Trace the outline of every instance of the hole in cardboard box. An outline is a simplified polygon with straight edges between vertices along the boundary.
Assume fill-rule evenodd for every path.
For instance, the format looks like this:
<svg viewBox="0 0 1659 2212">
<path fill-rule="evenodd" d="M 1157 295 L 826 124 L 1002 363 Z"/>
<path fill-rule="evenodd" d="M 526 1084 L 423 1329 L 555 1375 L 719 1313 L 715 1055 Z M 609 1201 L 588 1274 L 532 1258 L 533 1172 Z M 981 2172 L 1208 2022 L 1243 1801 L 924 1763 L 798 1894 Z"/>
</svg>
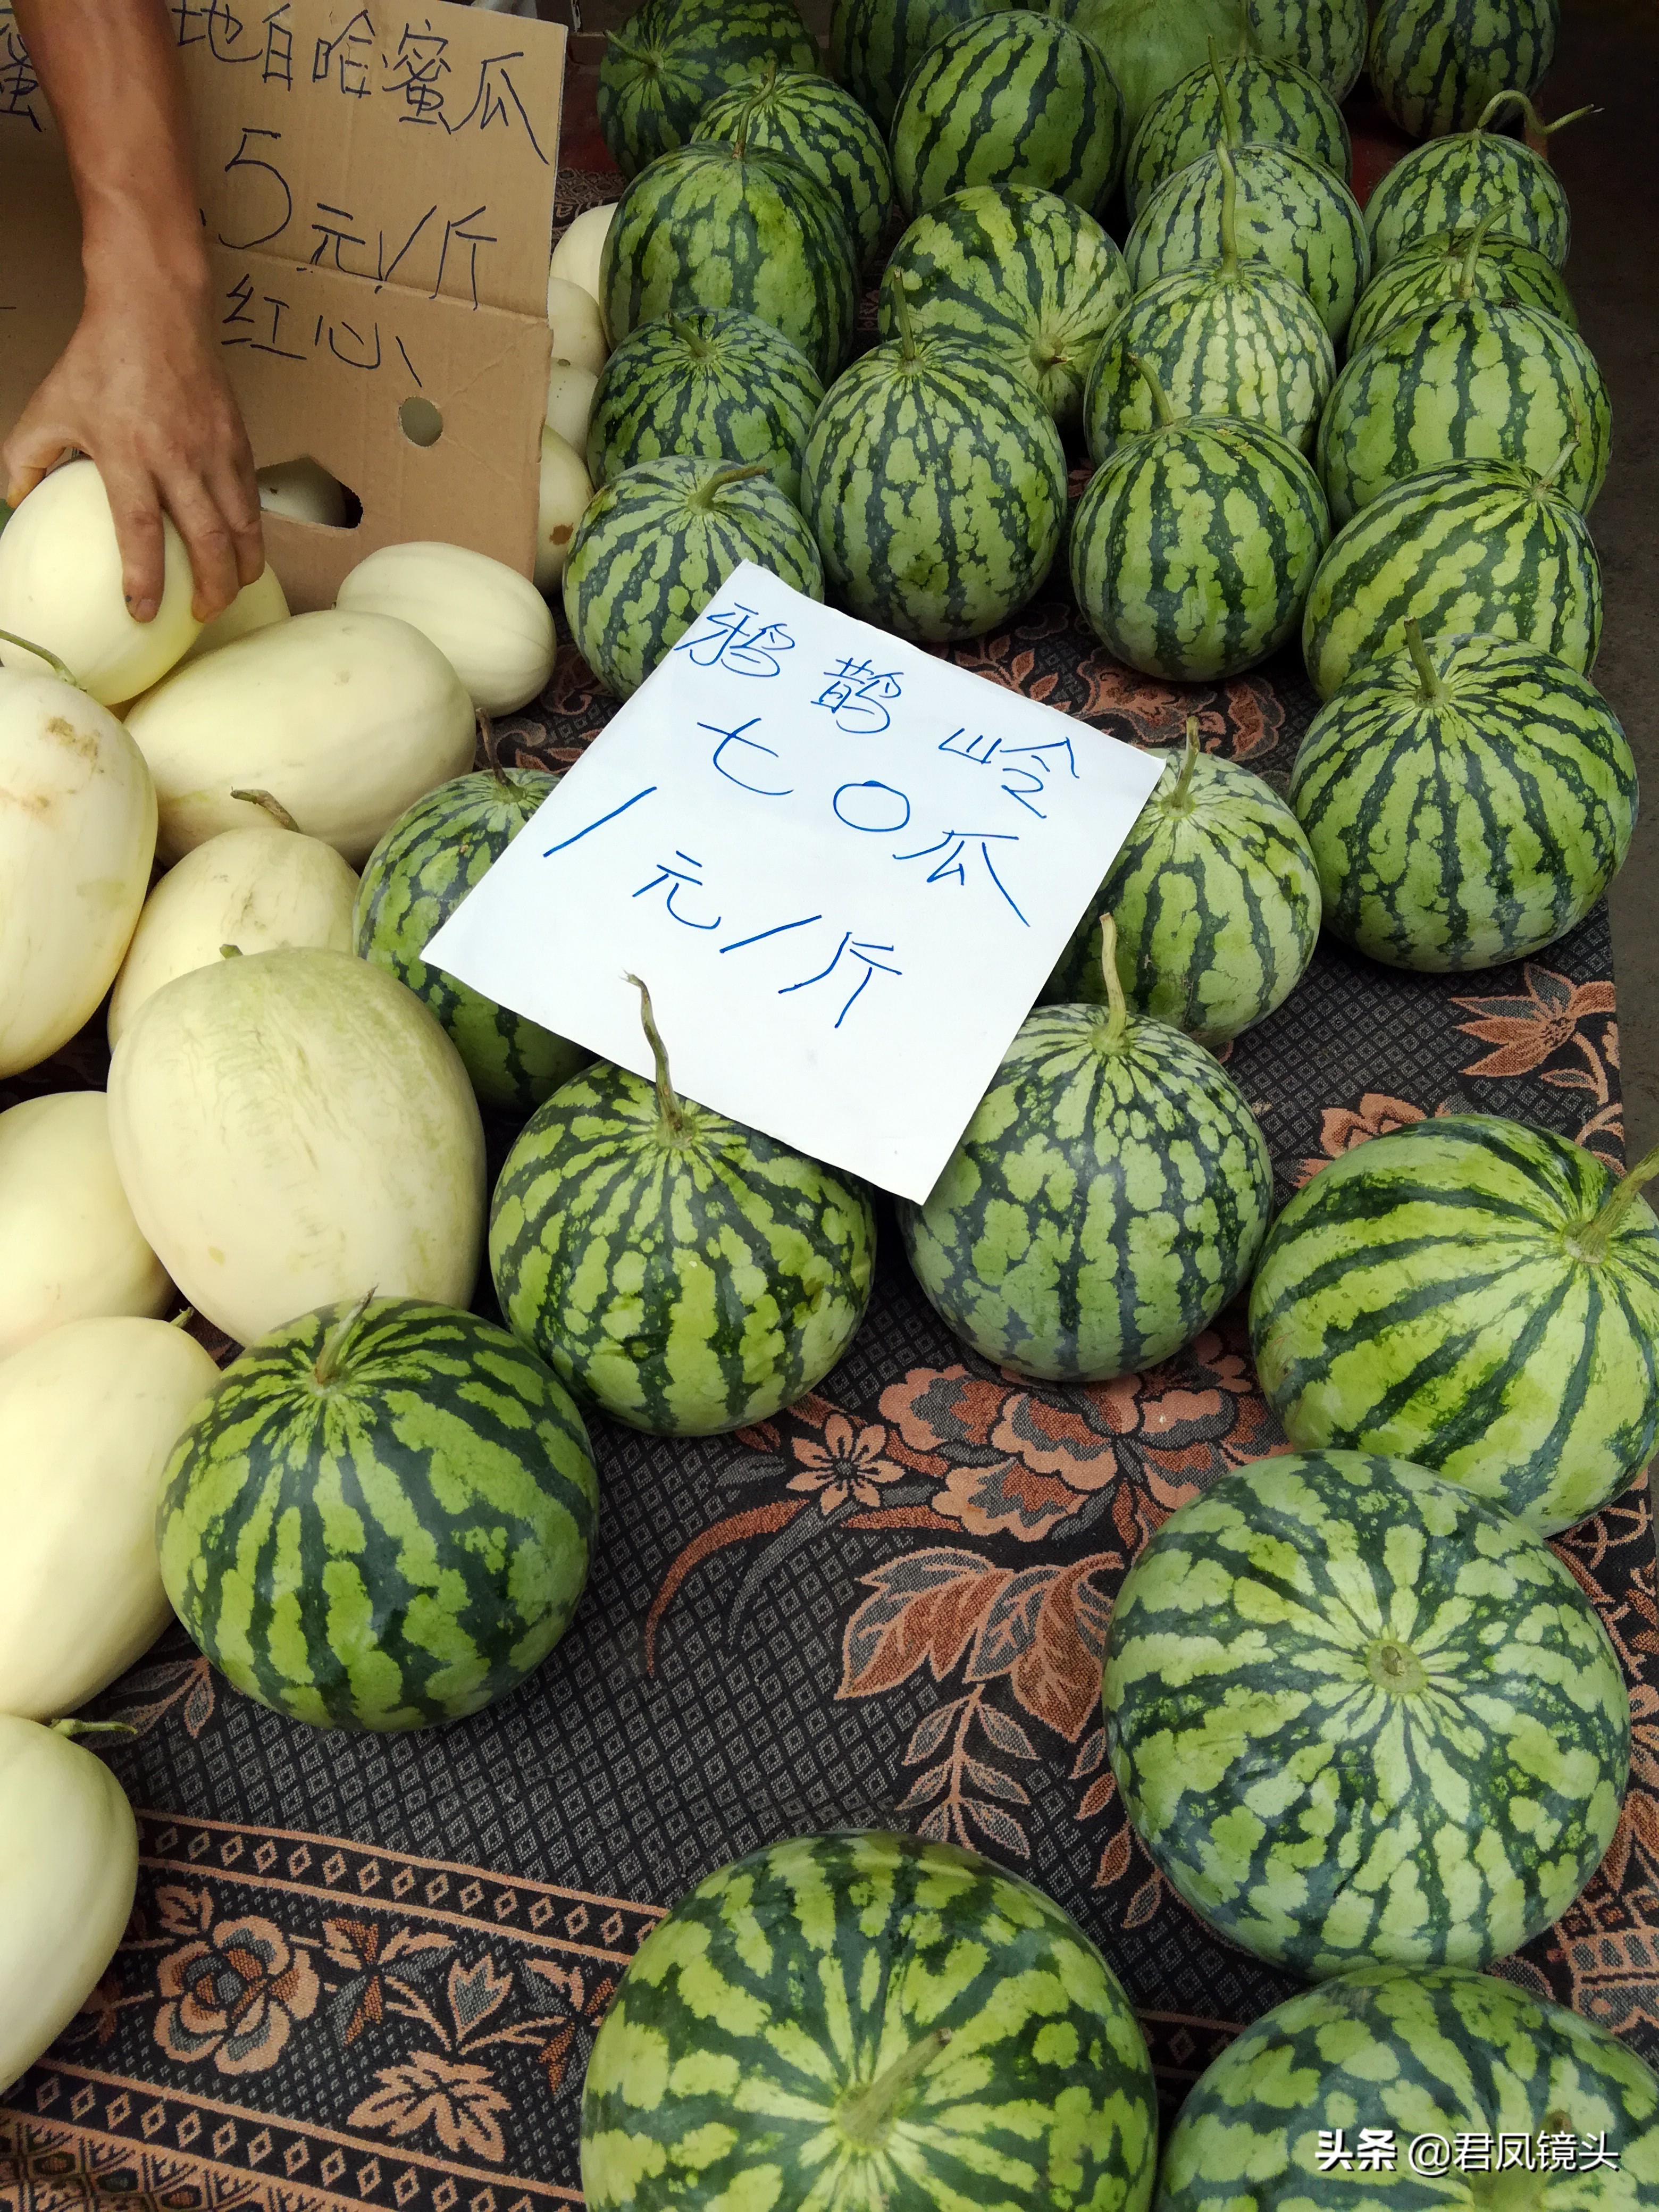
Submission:
<svg viewBox="0 0 1659 2212">
<path fill-rule="evenodd" d="M 363 510 L 360 496 L 312 458 L 305 455 L 287 462 L 271 465 L 256 471 L 262 509 L 304 523 L 335 528 L 353 529 L 361 522 Z"/>
<path fill-rule="evenodd" d="M 434 403 L 425 398 L 416 396 L 404 400 L 398 409 L 399 425 L 407 439 L 418 447 L 429 447 L 440 439 L 444 429 L 441 412 Z"/>
</svg>

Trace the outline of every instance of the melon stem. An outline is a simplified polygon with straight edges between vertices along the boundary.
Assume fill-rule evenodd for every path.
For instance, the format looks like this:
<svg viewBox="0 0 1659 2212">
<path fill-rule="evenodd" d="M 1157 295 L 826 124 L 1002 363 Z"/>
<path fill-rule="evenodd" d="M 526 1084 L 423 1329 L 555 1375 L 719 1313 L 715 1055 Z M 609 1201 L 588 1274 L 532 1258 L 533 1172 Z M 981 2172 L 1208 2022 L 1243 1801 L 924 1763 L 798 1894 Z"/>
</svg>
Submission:
<svg viewBox="0 0 1659 2212">
<path fill-rule="evenodd" d="M 1103 913 L 1099 920 L 1102 944 L 1102 964 L 1108 1017 L 1101 1044 L 1107 1052 L 1115 1051 L 1121 1042 L 1129 1021 L 1129 1009 L 1115 959 L 1116 933 L 1115 921 L 1109 913 Z"/>
<path fill-rule="evenodd" d="M 759 461 L 745 465 L 720 464 L 691 494 L 691 504 L 706 508 L 713 506 L 715 494 L 730 485 L 761 475 L 770 474 L 770 462 Z"/>
<path fill-rule="evenodd" d="M 288 831 L 299 833 L 299 825 L 295 818 L 271 793 L 262 789 L 233 788 L 229 794 L 234 799 L 258 806 L 270 816 L 276 825 Z"/>
<path fill-rule="evenodd" d="M 1237 226 L 1237 176 L 1231 148 L 1224 142 L 1217 149 L 1223 180 L 1220 230 L 1222 269 L 1230 275 L 1236 272 L 1238 262 Z"/>
<path fill-rule="evenodd" d="M 924 2036 L 866 2086 L 846 2097 L 836 2113 L 842 2130 L 858 2144 L 874 2148 L 884 2144 L 902 2099 L 950 2041 L 952 2031 L 940 2027 Z"/>
<path fill-rule="evenodd" d="M 1518 103 L 1524 113 L 1528 132 L 1531 136 L 1547 138 L 1571 123 L 1601 112 L 1592 104 L 1571 112 L 1547 126 L 1543 123 L 1529 98 L 1517 89 L 1510 88 L 1495 94 L 1489 100 L 1473 127 L 1474 131 L 1486 131 L 1495 117 L 1511 103 Z"/>
<path fill-rule="evenodd" d="M 1181 419 L 1175 411 L 1155 372 L 1143 356 L 1130 350 L 1124 357 L 1151 389 L 1159 428 L 1172 426 Z"/>
<path fill-rule="evenodd" d="M 1445 688 L 1440 674 L 1430 656 L 1423 638 L 1419 624 L 1414 618 L 1405 623 L 1404 631 L 1407 647 L 1421 683 L 1423 696 L 1428 701 L 1438 702 L 1445 697 Z"/>
<path fill-rule="evenodd" d="M 1236 105 L 1217 51 L 1217 41 L 1212 36 L 1208 42 L 1211 72 L 1218 89 L 1223 128 L 1221 143 L 1231 149 L 1236 148 L 1240 143 Z"/>
<path fill-rule="evenodd" d="M 1540 492 L 1551 489 L 1555 486 L 1561 473 L 1582 441 L 1583 434 L 1583 422 L 1576 404 L 1573 410 L 1575 428 L 1571 435 L 1547 471 L 1537 479 L 1537 488 Z"/>
<path fill-rule="evenodd" d="M 1189 792 L 1195 764 L 1200 754 L 1199 720 L 1195 715 L 1189 715 L 1186 721 L 1183 757 L 1176 783 L 1164 804 L 1166 811 L 1187 811 L 1191 804 Z"/>
<path fill-rule="evenodd" d="M 131 1724 L 112 1721 L 93 1721 L 70 1717 L 64 1717 L 46 1723 L 50 1732 L 59 1735 L 71 1741 L 78 1735 L 93 1733 L 119 1733 L 135 1735 L 138 1731 Z"/>
<path fill-rule="evenodd" d="M 83 688 L 67 664 L 49 649 L 7 630 L 0 629 L 0 640 L 20 647 L 48 663 L 54 675 L 60 680 L 78 690 Z"/>
<path fill-rule="evenodd" d="M 1572 1240 L 1577 1257 L 1595 1264 L 1605 1259 L 1610 1243 L 1645 1186 L 1659 1176 L 1659 1147 L 1655 1147 L 1627 1170 L 1581 1236 Z"/>
<path fill-rule="evenodd" d="M 906 363 L 913 362 L 918 352 L 918 341 L 902 274 L 897 268 L 890 268 L 887 278 L 899 333 L 901 360 Z"/>
<path fill-rule="evenodd" d="M 1479 257 L 1493 225 L 1507 210 L 1492 210 L 1477 224 L 1471 234 L 1464 257 L 1457 296 L 1465 302 L 1472 299 Z"/>
<path fill-rule="evenodd" d="M 501 764 L 493 720 L 482 707 L 475 707 L 475 726 L 477 741 L 483 752 L 487 769 L 497 787 L 503 789 L 510 788 L 510 780 Z"/>
<path fill-rule="evenodd" d="M 222 943 L 219 951 L 221 959 L 243 957 L 240 946 L 232 942 Z"/>
<path fill-rule="evenodd" d="M 181 1330 L 187 1330 L 196 1317 L 196 1309 L 185 1305 L 177 1316 L 173 1316 L 168 1325 Z"/>
<path fill-rule="evenodd" d="M 672 1085 L 665 1048 L 655 1022 L 650 994 L 645 981 L 631 973 L 624 978 L 636 988 L 640 995 L 641 1025 L 654 1060 L 655 1085 L 662 1125 L 671 1138 L 678 1139 L 684 1134 L 686 1125 L 683 1105 Z"/>
<path fill-rule="evenodd" d="M 375 1287 L 372 1286 L 336 1326 L 326 1339 L 314 1363 L 313 1371 L 315 1383 L 320 1389 L 328 1387 L 333 1381 L 348 1346 L 375 1296 Z"/>
</svg>

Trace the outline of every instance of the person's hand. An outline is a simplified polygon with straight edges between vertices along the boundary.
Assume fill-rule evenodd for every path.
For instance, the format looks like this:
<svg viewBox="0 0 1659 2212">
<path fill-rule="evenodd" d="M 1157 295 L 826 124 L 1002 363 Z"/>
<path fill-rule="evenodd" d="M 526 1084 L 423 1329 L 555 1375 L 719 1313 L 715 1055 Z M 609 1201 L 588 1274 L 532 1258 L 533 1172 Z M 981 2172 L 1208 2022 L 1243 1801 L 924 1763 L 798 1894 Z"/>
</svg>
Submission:
<svg viewBox="0 0 1659 2212">
<path fill-rule="evenodd" d="M 96 461 L 109 498 L 122 557 L 127 610 L 139 622 L 152 620 L 159 605 L 163 578 L 162 512 L 171 515 L 188 549 L 195 585 L 192 611 L 203 622 L 222 611 L 265 566 L 257 485 L 246 430 L 199 306 L 155 272 L 137 271 L 100 290 L 90 288 L 80 323 L 60 359 L 36 392 L 0 452 L 9 476 L 6 500 L 14 507 L 56 463 L 77 448 Z"/>
</svg>

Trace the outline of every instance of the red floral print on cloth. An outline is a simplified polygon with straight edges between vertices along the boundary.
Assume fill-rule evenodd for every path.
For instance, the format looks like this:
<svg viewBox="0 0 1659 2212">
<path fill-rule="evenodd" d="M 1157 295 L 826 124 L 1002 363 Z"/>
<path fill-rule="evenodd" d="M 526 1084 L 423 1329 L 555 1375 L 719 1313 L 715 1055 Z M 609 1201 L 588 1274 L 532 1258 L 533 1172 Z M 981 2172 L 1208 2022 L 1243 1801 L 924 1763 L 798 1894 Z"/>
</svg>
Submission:
<svg viewBox="0 0 1659 2212">
<path fill-rule="evenodd" d="M 384 2130 L 394 2138 L 407 2136 L 430 2122 L 440 2142 L 450 2151 L 465 2151 L 495 2162 L 504 2156 L 505 2144 L 499 2116 L 511 2110 L 510 2101 L 495 2086 L 489 2068 L 421 2051 L 406 2063 L 378 2070 L 376 2076 L 382 2087 L 362 2101 L 349 2116 L 349 2125 Z"/>
<path fill-rule="evenodd" d="M 219 1921 L 204 1939 L 192 1942 L 161 1960 L 157 1986 L 164 2000 L 153 2030 L 156 2042 L 169 2057 L 184 2063 L 211 2060 L 217 2070 L 228 2075 L 260 2070 L 271 2065 L 287 2043 L 295 2021 L 307 2020 L 316 2008 L 320 1986 L 315 1972 L 271 1921 L 258 1915 Z"/>
<path fill-rule="evenodd" d="M 1595 980 L 1577 984 L 1553 971 L 1527 963 L 1522 970 L 1526 995 L 1457 998 L 1451 1003 L 1478 1018 L 1458 1025 L 1461 1032 L 1494 1048 L 1461 1071 L 1469 1076 L 1512 1079 L 1533 1073 L 1554 1089 L 1584 1092 L 1595 1104 L 1575 1139 L 1617 1169 L 1623 1164 L 1622 1103 L 1612 1081 L 1620 1066 L 1614 993 L 1611 981 Z M 1565 1064 L 1547 1065 L 1564 1054 Z"/>
<path fill-rule="evenodd" d="M 1322 1156 L 1303 1159 L 1293 1180 L 1297 1187 L 1304 1185 L 1327 1164 L 1366 1141 L 1425 1119 L 1425 1109 L 1406 1101 L 1380 1093 L 1365 1093 L 1358 1108 L 1334 1107 L 1322 1109 L 1321 1130 Z"/>
</svg>

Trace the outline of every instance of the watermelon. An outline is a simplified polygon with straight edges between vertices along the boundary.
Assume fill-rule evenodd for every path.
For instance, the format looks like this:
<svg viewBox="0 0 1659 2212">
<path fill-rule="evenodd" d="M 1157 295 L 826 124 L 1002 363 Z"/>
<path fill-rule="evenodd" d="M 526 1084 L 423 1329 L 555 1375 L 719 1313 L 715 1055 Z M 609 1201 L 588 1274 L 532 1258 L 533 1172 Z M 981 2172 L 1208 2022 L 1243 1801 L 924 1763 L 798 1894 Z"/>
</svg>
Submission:
<svg viewBox="0 0 1659 2212">
<path fill-rule="evenodd" d="M 702 108 L 722 90 L 758 76 L 769 64 L 795 71 L 814 72 L 821 67 L 817 48 L 789 0 L 645 0 L 619 30 L 608 33 L 598 81 L 598 113 L 604 142 L 624 178 L 630 179 L 655 159 L 686 142 Z"/>
<path fill-rule="evenodd" d="M 1007 4 L 1007 0 L 833 0 L 830 21 L 829 51 L 831 74 L 858 97 L 884 136 L 889 134 L 906 82 L 925 52 L 945 33 Z"/>
<path fill-rule="evenodd" d="M 750 148 L 788 155 L 812 173 L 836 199 L 863 262 L 872 258 L 882 237 L 893 198 L 893 170 L 881 131 L 853 94 L 818 75 L 769 69 L 762 77 L 715 97 L 704 109 L 690 134 L 691 142 L 730 143 L 740 134 Z"/>
<path fill-rule="evenodd" d="M 1084 385 L 1103 334 L 1130 297 L 1128 279 L 1119 250 L 1092 216 L 1053 193 L 1024 186 L 983 185 L 951 193 L 916 218 L 901 237 L 888 265 L 903 285 L 915 331 L 976 339 L 994 349 L 1007 365 L 1032 380 L 1056 422 L 1067 430 L 1080 427 Z M 884 289 L 879 309 L 879 334 L 889 340 L 900 335 L 891 291 Z"/>
<path fill-rule="evenodd" d="M 1129 1569 L 1112 1613 L 1103 1686 L 1108 1754 L 1130 1824 L 1172 1887 L 1198 1915 L 1249 1952 L 1315 1979 L 1373 1961 L 1417 1966 L 1478 1966 L 1512 1952 L 1557 1919 L 1579 1893 L 1611 1842 L 1628 1777 L 1630 1697 L 1608 1634 L 1574 1576 L 1540 1539 L 1508 1513 L 1403 1459 L 1335 1450 L 1271 1457 L 1232 1472 L 1164 1522 Z"/>
<path fill-rule="evenodd" d="M 595 675 L 617 696 L 626 698 L 658 665 L 737 567 L 751 560 L 815 599 L 823 597 L 823 568 L 813 538 L 797 508 L 758 463 L 725 465 L 677 456 L 626 468 L 593 496 L 574 534 L 563 580 L 563 607 L 574 640 Z"/>
<path fill-rule="evenodd" d="M 1602 374 L 1584 340 L 1551 313 L 1525 307 L 1483 305 L 1462 299 L 1390 327 L 1348 362 L 1338 377 L 1322 421 L 1316 449 L 1318 465 L 1339 526 L 1392 483 L 1452 459 L 1501 459 L 1553 477 L 1564 496 L 1583 511 L 1590 507 L 1606 476 L 1611 441 L 1611 406 Z"/>
<path fill-rule="evenodd" d="M 1265 58 L 1298 65 L 1321 82 L 1334 100 L 1342 101 L 1352 91 L 1364 65 L 1369 25 L 1366 0 L 1248 0 L 1247 13 L 1253 49 Z"/>
<path fill-rule="evenodd" d="M 598 1486 L 584 1423 L 555 1376 L 500 1327 L 475 1316 L 415 1299 L 373 1297 L 307 1312 L 247 1347 L 184 1431 L 163 1474 L 156 1525 L 161 1574 L 172 1605 L 193 1640 L 238 1690 L 284 1715 L 324 1727 L 396 1730 L 471 1714 L 508 1692 L 538 1666 L 565 1632 L 582 1589 L 597 1528 Z"/>
<path fill-rule="evenodd" d="M 799 495 L 800 453 L 823 393 L 823 382 L 801 351 L 770 325 L 740 309 L 667 316 L 642 325 L 621 341 L 603 367 L 592 398 L 586 458 L 591 481 L 600 487 L 637 463 L 681 455 L 709 462 L 765 463 L 779 488 L 793 501 Z"/>
<path fill-rule="evenodd" d="M 1363 665 L 1315 717 L 1297 754 L 1289 796 L 1319 866 L 1325 925 L 1341 940 L 1389 964 L 1433 972 L 1462 972 L 1527 957 L 1573 928 L 1603 892 L 1626 858 L 1636 819 L 1635 764 L 1620 724 L 1595 688 L 1565 662 L 1530 644 L 1480 636 L 1423 639 L 1414 620 L 1407 622 L 1407 651 Z"/>
<path fill-rule="evenodd" d="M 1231 151 L 1219 149 L 1224 183 L 1219 259 L 1173 270 L 1148 285 L 1115 321 L 1096 356 L 1083 407 L 1091 457 L 1100 463 L 1126 438 L 1152 428 L 1158 419 L 1150 385 L 1135 362 L 1148 367 L 1178 413 L 1233 416 L 1259 422 L 1304 452 L 1310 448 L 1335 374 L 1334 348 L 1312 301 L 1300 285 L 1257 259 L 1242 264 L 1237 252 L 1235 167 Z"/>
<path fill-rule="evenodd" d="M 635 1428 L 676 1436 L 717 1434 L 766 1419 L 817 1386 L 848 1349 L 867 1303 L 874 1263 L 875 1220 L 863 1185 L 674 1093 L 643 984 L 640 986 L 645 1029 L 657 1065 L 655 1085 L 610 1062 L 598 1063 L 554 1094 L 530 1120 L 507 1160 L 492 1200 L 489 1250 L 496 1294 L 509 1326 L 586 1401 Z"/>
<path fill-rule="evenodd" d="M 837 374 L 851 343 L 857 291 L 857 249 L 834 197 L 795 161 L 775 152 L 748 149 L 740 137 L 728 145 L 688 144 L 659 159 L 626 186 L 605 238 L 601 264 L 601 303 L 612 345 L 657 317 L 704 309 L 740 308 L 770 324 L 800 349 L 824 382 Z"/>
<path fill-rule="evenodd" d="M 1406 247 L 1373 276 L 1355 310 L 1346 337 L 1347 350 L 1354 355 L 1393 326 L 1465 297 L 1482 305 L 1517 305 L 1551 313 L 1571 329 L 1578 327 L 1576 312 L 1560 272 L 1534 246 L 1497 228 L 1500 216 L 1493 212 L 1475 225 Z"/>
<path fill-rule="evenodd" d="M 1184 749 L 1167 756 L 1163 775 L 1042 994 L 1051 1003 L 1103 1002 L 1106 999 L 1100 916 L 1109 912 L 1115 925 L 1117 974 L 1130 1006 L 1216 1046 L 1261 1020 L 1284 1001 L 1307 969 L 1314 952 L 1321 918 L 1318 879 L 1306 839 L 1285 799 L 1245 766 L 1200 750 L 1198 718 L 1188 716 Z"/>
<path fill-rule="evenodd" d="M 1133 135 L 1146 112 L 1164 91 L 1207 62 L 1212 40 L 1235 44 L 1239 27 L 1238 0 L 1049 0 L 1049 13 L 1082 32 L 1104 55 L 1126 104 L 1126 137 Z"/>
<path fill-rule="evenodd" d="M 1607 2029 L 1505 1979 L 1451 1966 L 1417 1972 L 1369 1966 L 1282 2002 L 1247 2027 L 1188 2092 L 1164 2148 L 1158 2212 L 1282 2212 L 1326 2202 L 1347 2212 L 1397 2212 L 1406 2205 L 1578 2207 L 1584 2212 L 1636 2212 L 1659 2191 L 1659 2077 Z M 1462 2152 L 1459 2170 L 1430 2181 L 1413 2177 L 1410 2147 L 1422 2139 L 1430 2161 Z M 1373 2128 L 1392 2152 L 1386 2168 L 1364 2156 L 1358 2127 Z M 1600 2147 L 1617 2163 L 1595 2169 L 1589 2161 Z"/>
<path fill-rule="evenodd" d="M 1290 147 L 1347 182 L 1352 172 L 1352 147 L 1347 126 L 1336 103 L 1313 76 L 1296 66 L 1267 61 L 1247 52 L 1223 61 L 1217 56 L 1164 94 L 1143 116 L 1128 152 L 1123 181 L 1132 216 L 1163 181 L 1224 141 L 1231 144 L 1267 143 Z"/>
<path fill-rule="evenodd" d="M 1156 428 L 1119 444 L 1090 480 L 1071 523 L 1070 565 L 1074 594 L 1085 617 L 1113 655 L 1130 666 L 1169 680 L 1196 680 L 1237 674 L 1261 661 L 1293 635 L 1330 531 L 1325 498 L 1308 463 L 1291 444 L 1259 422 L 1221 416 L 1177 417 L 1146 362 L 1135 359 L 1161 418 Z"/>
<path fill-rule="evenodd" d="M 1496 93 L 1512 88 L 1528 95 L 1538 88 L 1553 62 L 1559 28 L 1560 0 L 1382 0 L 1372 24 L 1367 61 L 1371 82 L 1390 118 L 1413 137 L 1428 140 L 1472 126 Z"/>
<path fill-rule="evenodd" d="M 1237 249 L 1246 262 L 1265 261 L 1308 292 L 1333 340 L 1340 342 L 1369 273 L 1370 258 L 1363 215 L 1352 194 L 1340 178 L 1289 148 L 1241 144 L 1231 150 L 1237 171 Z M 1140 207 L 1124 246 L 1131 279 L 1137 294 L 1171 270 L 1221 258 L 1225 175 L 1218 151 L 1211 151 L 1166 179 Z"/>
<path fill-rule="evenodd" d="M 983 1357 L 1018 1374 L 1068 1382 L 1106 1380 L 1154 1365 L 1194 1339 L 1249 1276 L 1272 1209 L 1272 1176 L 1266 1145 L 1244 1095 L 1205 1048 L 1162 1021 L 1129 1012 L 1117 969 L 1110 916 L 1101 921 L 1106 1005 L 1042 1006 L 1028 1016 L 925 1206 L 897 1200 L 898 1222 L 918 1283 L 946 1325 Z"/>
<path fill-rule="evenodd" d="M 1497 231 L 1531 245 L 1559 270 L 1565 265 L 1571 238 L 1567 195 L 1546 156 L 1524 140 L 1497 133 L 1489 127 L 1504 112 L 1519 106 L 1530 138 L 1546 137 L 1595 111 L 1581 108 L 1545 127 L 1522 94 L 1504 91 L 1495 94 L 1472 129 L 1414 147 L 1383 175 L 1367 200 L 1365 216 L 1375 265 L 1381 270 L 1405 248 L 1443 234 L 1471 228 L 1492 215 Z"/>
<path fill-rule="evenodd" d="M 1097 1950 L 1046 1895 L 969 1852 L 908 1835 L 843 1832 L 777 1842 L 705 1878 L 647 1937 L 629 1964 L 593 2044 L 581 2102 L 581 2185 L 589 2212 L 792 2212 L 1042 2208 L 1143 2212 L 1152 2199 L 1157 2147 L 1156 2092 L 1144 2041 L 1125 1994 Z"/>
<path fill-rule="evenodd" d="M 1658 1150 L 1620 1179 L 1592 1153 L 1555 1133 L 1487 1115 L 1425 1119 L 1341 1156 L 1296 1194 L 1271 1231 L 1253 1285 L 1249 1322 L 1259 1378 L 1293 1443 L 1305 1448 L 1348 1447 L 1407 1455 L 1549 1535 L 1601 1509 L 1645 1466 L 1659 1431 L 1659 1221 L 1640 1193 L 1659 1173 Z"/>
<path fill-rule="evenodd" d="M 415 802 L 380 838 L 365 866 L 356 902 L 354 927 L 356 953 L 392 974 L 430 1009 L 456 1045 L 481 1103 L 526 1113 L 592 1058 L 586 1049 L 489 1000 L 422 958 L 426 945 L 538 808 L 559 780 L 558 772 L 501 769 L 491 746 L 491 769 L 447 781 Z"/>
<path fill-rule="evenodd" d="M 937 641 L 981 635 L 1017 611 L 1043 583 L 1059 545 L 1066 501 L 1066 465 L 1060 434 L 1032 383 L 978 341 L 916 332 L 898 282 L 890 288 L 903 335 L 865 354 L 827 394 L 802 455 L 802 506 L 817 534 L 828 580 L 853 612 L 909 638 Z"/>
<path fill-rule="evenodd" d="M 1303 642 L 1308 672 L 1321 698 L 1329 698 L 1360 665 L 1404 650 L 1406 621 L 1415 618 L 1426 638 L 1469 632 L 1522 640 L 1548 651 L 1583 673 L 1593 665 L 1601 634 L 1603 599 L 1600 563 L 1584 517 L 1546 479 L 1504 461 L 1453 461 L 1393 484 L 1337 533 L 1316 575 L 1304 612 Z"/>
<path fill-rule="evenodd" d="M 984 17 L 946 35 L 926 53 L 906 85 L 891 131 L 896 190 L 908 216 L 966 185 L 1004 183 L 1048 189 L 1092 212 L 1106 202 L 1118 178 L 1127 135 L 1121 98 L 1102 53 L 1089 40 L 1057 21 L 1031 10 L 1016 9 Z"/>
</svg>

